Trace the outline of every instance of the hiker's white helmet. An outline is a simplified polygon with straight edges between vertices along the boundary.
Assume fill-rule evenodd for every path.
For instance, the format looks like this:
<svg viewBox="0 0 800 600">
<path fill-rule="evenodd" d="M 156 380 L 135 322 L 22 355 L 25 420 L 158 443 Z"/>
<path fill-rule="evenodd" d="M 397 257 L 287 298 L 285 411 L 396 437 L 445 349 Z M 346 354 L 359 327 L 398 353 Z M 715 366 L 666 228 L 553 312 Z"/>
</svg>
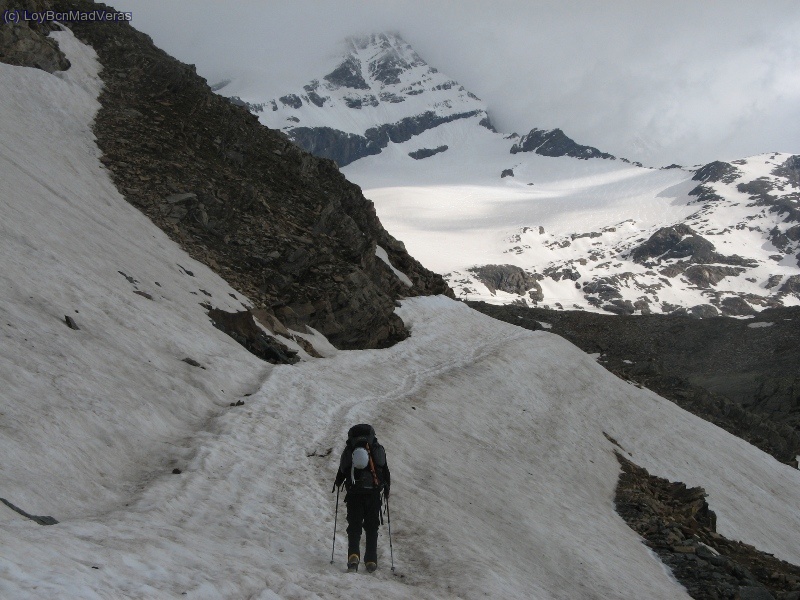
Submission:
<svg viewBox="0 0 800 600">
<path fill-rule="evenodd" d="M 369 462 L 369 457 L 368 453 L 366 449 L 362 447 L 358 447 L 353 451 L 352 458 L 352 463 L 354 468 L 359 469 L 363 469 L 367 467 Z"/>
</svg>

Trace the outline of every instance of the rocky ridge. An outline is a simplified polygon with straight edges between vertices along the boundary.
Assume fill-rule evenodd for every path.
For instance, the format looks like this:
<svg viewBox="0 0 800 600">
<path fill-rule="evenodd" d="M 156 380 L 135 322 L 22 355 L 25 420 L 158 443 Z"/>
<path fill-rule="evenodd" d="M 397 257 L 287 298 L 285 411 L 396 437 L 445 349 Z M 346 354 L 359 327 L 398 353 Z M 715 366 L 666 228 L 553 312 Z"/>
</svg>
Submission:
<svg viewBox="0 0 800 600">
<path fill-rule="evenodd" d="M 94 129 L 104 162 L 120 192 L 195 258 L 204 262 L 255 303 L 255 307 L 283 326 L 302 331 L 307 324 L 324 334 L 338 348 L 384 347 L 408 335 L 404 325 L 393 313 L 397 298 L 418 294 L 452 293 L 440 277 L 423 268 L 381 225 L 371 202 L 364 198 L 358 187 L 345 180 L 332 161 L 311 156 L 290 142 L 284 134 L 264 128 L 250 112 L 213 93 L 191 65 L 182 64 L 154 46 L 150 38 L 122 22 L 71 23 L 75 35 L 96 50 L 103 68 L 104 89 Z M 103 5 L 79 1 L 52 3 L 55 9 L 111 10 Z M 376 253 L 384 249 L 392 266 L 407 276 L 413 284 L 408 287 Z M 212 307 L 214 298 L 204 300 Z"/>
<path fill-rule="evenodd" d="M 800 600 L 800 567 L 787 563 L 742 542 L 727 539 L 716 531 L 716 516 L 705 500 L 706 494 L 702 488 L 688 488 L 681 482 L 672 482 L 653 476 L 624 456 L 624 450 L 613 438 L 609 438 L 619 449 L 616 453 L 622 469 L 615 496 L 616 510 L 625 521 L 662 560 L 686 589 L 691 597 L 697 600 Z"/>
<path fill-rule="evenodd" d="M 534 152 L 543 156 L 557 157 L 567 156 L 585 160 L 591 158 L 616 159 L 613 155 L 603 152 L 593 147 L 580 145 L 563 133 L 562 129 L 544 130 L 535 128 L 521 138 L 510 149 L 511 155 L 520 152 Z"/>
</svg>

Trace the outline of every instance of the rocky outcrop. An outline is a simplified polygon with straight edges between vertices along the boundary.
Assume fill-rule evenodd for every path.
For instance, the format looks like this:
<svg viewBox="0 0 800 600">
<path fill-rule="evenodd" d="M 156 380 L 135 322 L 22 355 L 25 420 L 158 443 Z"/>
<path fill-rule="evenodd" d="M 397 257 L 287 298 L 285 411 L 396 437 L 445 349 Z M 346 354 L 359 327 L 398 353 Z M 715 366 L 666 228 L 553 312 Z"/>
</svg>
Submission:
<svg viewBox="0 0 800 600">
<path fill-rule="evenodd" d="M 678 224 L 670 227 L 664 227 L 655 232 L 649 239 L 631 252 L 631 259 L 640 264 L 643 264 L 652 259 L 659 258 L 663 260 L 674 259 L 689 259 L 693 262 L 702 264 L 713 261 L 715 247 L 712 243 L 700 236 L 686 224 Z"/>
<path fill-rule="evenodd" d="M 22 21 L 14 24 L 0 23 L 0 62 L 12 65 L 37 68 L 52 73 L 68 69 L 70 64 L 53 39 L 47 36 L 53 29 L 58 30 L 57 26 L 51 23 L 39 23 L 32 21 Z M 26 2 L 15 0 L 0 0 L 0 15 L 16 10 L 41 13 L 52 9 L 51 3 L 47 0 L 30 0 Z"/>
<path fill-rule="evenodd" d="M 794 155 L 789 157 L 786 161 L 772 171 L 772 174 L 781 177 L 785 177 L 791 186 L 800 187 L 800 155 Z"/>
<path fill-rule="evenodd" d="M 408 156 L 416 160 L 419 160 L 430 157 L 448 150 L 448 145 L 443 145 L 433 149 L 425 148 L 421 149 L 408 153 Z"/>
<path fill-rule="evenodd" d="M 714 244 L 698 234 L 686 224 L 678 224 L 662 228 L 655 232 L 650 238 L 630 252 L 630 258 L 635 262 L 651 267 L 667 262 L 666 266 L 659 271 L 661 275 L 671 278 L 681 275 L 691 284 L 699 288 L 710 288 L 717 285 L 725 277 L 739 275 L 749 267 L 757 266 L 757 261 L 743 258 L 737 255 L 725 256 L 716 252 Z"/>
<path fill-rule="evenodd" d="M 615 506 L 618 513 L 670 569 L 692 598 L 706 600 L 727 598 L 734 599 L 794 599 L 800 595 L 800 568 L 739 541 L 727 539 L 716 532 L 716 516 L 705 501 L 706 493 L 701 487 L 689 488 L 681 482 L 672 482 L 652 475 L 623 456 L 624 449 L 612 438 L 608 437 L 621 451 L 615 451 L 622 468 L 615 495 Z"/>
<path fill-rule="evenodd" d="M 695 306 L 686 316 L 660 314 L 629 316 L 604 315 L 582 311 L 559 311 L 508 305 L 499 306 L 469 301 L 470 306 L 500 320 L 529 329 L 541 329 L 540 321 L 550 324 L 549 332 L 560 335 L 588 353 L 601 353 L 599 363 L 623 379 L 636 382 L 673 401 L 683 408 L 748 441 L 783 462 L 796 465 L 796 458 L 800 453 L 800 413 L 796 410 L 800 399 L 800 348 L 795 341 L 800 338 L 800 307 L 766 309 L 758 314 L 757 321 L 772 324 L 764 327 L 747 327 L 752 321 L 717 316 L 712 305 Z M 723 299 L 720 309 L 724 312 L 736 307 Z"/>
<path fill-rule="evenodd" d="M 208 265 L 260 308 L 278 317 L 284 324 L 302 330 L 307 324 L 324 334 L 339 348 L 383 347 L 407 336 L 404 324 L 394 313 L 396 299 L 406 295 L 452 293 L 443 281 L 408 255 L 403 245 L 384 230 L 371 203 L 340 173 L 332 161 L 313 157 L 290 142 L 282 133 L 262 127 L 253 115 L 212 92 L 191 66 L 180 63 L 154 46 L 148 37 L 122 22 L 72 23 L 72 28 L 78 38 L 94 47 L 103 68 L 104 87 L 94 128 L 103 161 L 121 193 L 195 258 Z M 377 245 L 385 249 L 393 266 L 407 275 L 414 285 L 407 287 L 375 253 Z M 55 3 L 57 8 L 106 9 L 101 5 L 80 1 Z"/>
<path fill-rule="evenodd" d="M 510 153 L 515 154 L 521 152 L 534 152 L 541 155 L 553 157 L 568 156 L 583 159 L 595 158 L 616 159 L 612 155 L 600 151 L 596 148 L 577 144 L 574 140 L 565 135 L 561 129 L 545 130 L 535 128 L 523 136 L 511 148 Z"/>
<path fill-rule="evenodd" d="M 735 167 L 730 163 L 719 161 L 714 161 L 697 170 L 692 179 L 697 181 L 706 182 L 721 182 L 730 184 L 743 175 L 742 171 Z"/>
<path fill-rule="evenodd" d="M 381 125 L 367 129 L 363 135 L 348 133 L 327 127 L 305 127 L 301 126 L 291 129 L 288 133 L 289 137 L 302 148 L 316 156 L 334 160 L 339 167 L 343 167 L 363 157 L 378 154 L 391 143 L 402 143 L 428 130 L 449 122 L 482 115 L 482 111 L 476 110 L 461 113 L 446 115 L 439 115 L 433 111 L 427 111 L 419 115 L 404 118 L 397 122 Z"/>
<path fill-rule="evenodd" d="M 261 359 L 274 364 L 291 364 L 298 361 L 297 352 L 291 350 L 275 338 L 266 334 L 256 323 L 252 311 L 245 311 L 230 313 L 213 307 L 209 312 L 209 316 L 214 326 L 233 338 L 250 352 Z"/>
<path fill-rule="evenodd" d="M 530 274 L 518 267 L 511 265 L 483 265 L 485 266 L 475 267 L 468 270 L 489 289 L 490 293 L 494 294 L 499 290 L 513 294 L 524 295 L 527 291 L 532 289 L 541 294 L 541 286 L 539 285 L 537 276 Z"/>
</svg>

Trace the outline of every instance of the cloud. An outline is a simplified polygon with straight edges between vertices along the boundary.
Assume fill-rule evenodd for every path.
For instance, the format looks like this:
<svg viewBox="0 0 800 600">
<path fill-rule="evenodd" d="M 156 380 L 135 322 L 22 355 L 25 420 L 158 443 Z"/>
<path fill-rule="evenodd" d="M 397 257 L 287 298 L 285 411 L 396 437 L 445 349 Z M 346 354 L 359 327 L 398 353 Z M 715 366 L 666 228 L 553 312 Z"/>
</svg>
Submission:
<svg viewBox="0 0 800 600">
<path fill-rule="evenodd" d="M 224 3 L 207 0 L 116 0 L 114 7 L 133 12 L 133 25 L 151 35 L 157 44 L 183 61 L 193 63 L 210 82 L 234 77 L 239 91 L 266 99 L 281 95 L 327 72 L 348 35 L 389 30 L 399 31 L 423 58 L 484 99 L 499 130 L 523 133 L 534 127 L 560 127 L 581 143 L 652 164 L 693 164 L 775 150 L 800 153 L 800 3 L 793 0 L 769 0 L 757 3 L 674 0 L 670 2 L 543 0 L 395 0 L 391 3 L 360 0 L 240 1 Z"/>
</svg>

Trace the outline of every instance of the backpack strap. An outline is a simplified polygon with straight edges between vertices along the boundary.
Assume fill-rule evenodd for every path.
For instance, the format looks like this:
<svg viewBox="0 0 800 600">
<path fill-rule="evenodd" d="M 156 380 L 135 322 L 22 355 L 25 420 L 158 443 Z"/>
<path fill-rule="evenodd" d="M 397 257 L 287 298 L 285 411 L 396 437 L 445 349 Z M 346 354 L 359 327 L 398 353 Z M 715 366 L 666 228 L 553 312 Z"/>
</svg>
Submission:
<svg viewBox="0 0 800 600">
<path fill-rule="evenodd" d="M 366 444 L 366 448 L 368 453 L 369 461 L 369 468 L 371 472 L 374 484 L 377 489 L 381 485 L 378 477 L 372 455 L 372 452 L 369 444 Z"/>
</svg>

